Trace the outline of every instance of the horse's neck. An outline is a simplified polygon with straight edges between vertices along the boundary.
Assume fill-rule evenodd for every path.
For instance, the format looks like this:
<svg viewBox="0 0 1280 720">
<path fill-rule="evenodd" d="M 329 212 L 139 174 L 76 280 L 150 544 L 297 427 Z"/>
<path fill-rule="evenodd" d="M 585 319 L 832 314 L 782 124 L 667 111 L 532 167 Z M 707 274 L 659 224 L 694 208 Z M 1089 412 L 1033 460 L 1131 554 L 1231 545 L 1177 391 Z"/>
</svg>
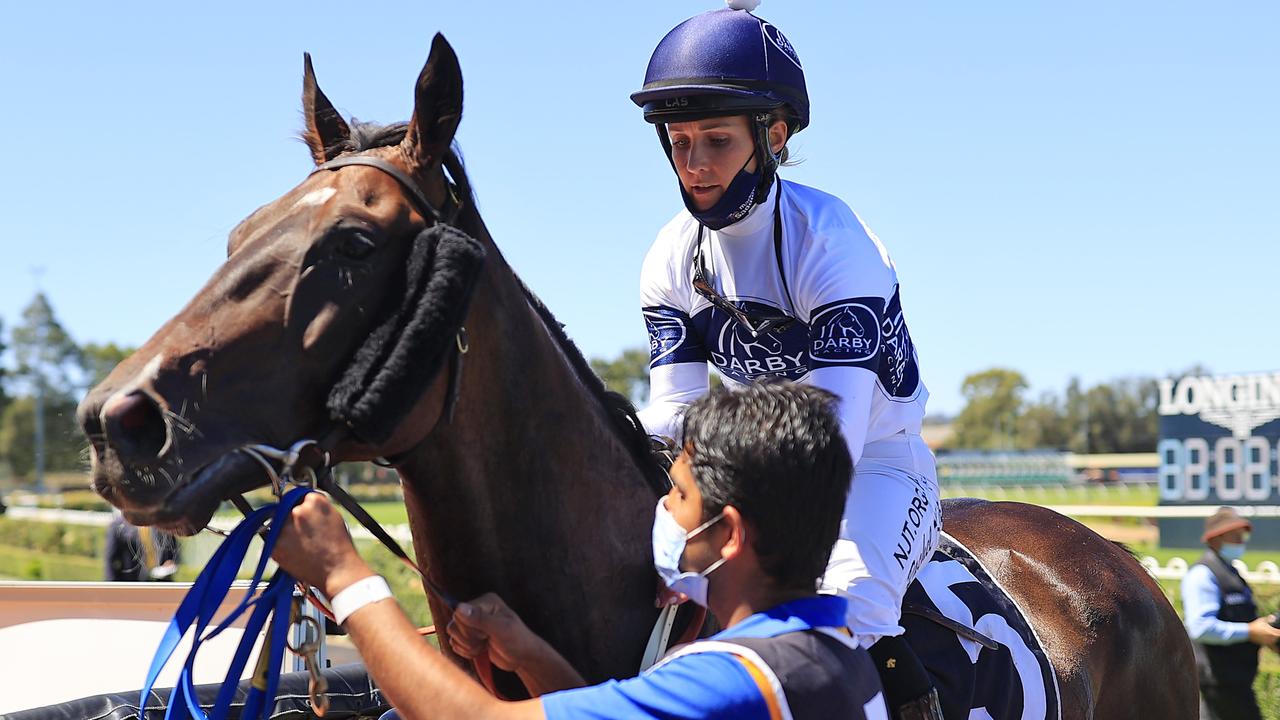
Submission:
<svg viewBox="0 0 1280 720">
<path fill-rule="evenodd" d="M 654 579 L 648 546 L 653 495 L 598 398 L 581 380 L 501 259 L 492 257 L 467 322 L 472 349 L 466 356 L 455 418 L 420 447 L 402 468 L 417 553 L 435 580 L 461 599 L 495 591 L 590 679 L 634 673 L 653 614 Z"/>
</svg>

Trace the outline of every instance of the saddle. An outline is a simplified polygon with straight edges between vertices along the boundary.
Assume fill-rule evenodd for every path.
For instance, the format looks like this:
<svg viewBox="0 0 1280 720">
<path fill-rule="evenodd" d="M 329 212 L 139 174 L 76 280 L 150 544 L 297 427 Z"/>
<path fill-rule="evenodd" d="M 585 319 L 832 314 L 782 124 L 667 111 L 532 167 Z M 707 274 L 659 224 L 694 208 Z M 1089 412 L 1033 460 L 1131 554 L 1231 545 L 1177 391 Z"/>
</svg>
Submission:
<svg viewBox="0 0 1280 720">
<path fill-rule="evenodd" d="M 1060 720 L 1059 694 L 1055 672 L 1034 631 L 1013 599 L 996 583 L 975 556 L 957 540 L 943 532 L 937 551 L 921 570 L 904 595 L 902 621 L 906 639 L 932 677 L 946 720 L 967 720 L 971 718 Z"/>
</svg>

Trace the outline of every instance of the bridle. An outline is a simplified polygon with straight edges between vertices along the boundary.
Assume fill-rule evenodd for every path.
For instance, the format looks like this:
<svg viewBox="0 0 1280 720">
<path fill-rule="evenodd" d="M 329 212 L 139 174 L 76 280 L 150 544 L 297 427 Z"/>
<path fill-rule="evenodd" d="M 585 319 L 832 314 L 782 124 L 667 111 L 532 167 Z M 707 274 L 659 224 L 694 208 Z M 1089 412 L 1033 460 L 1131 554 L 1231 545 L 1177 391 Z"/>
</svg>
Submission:
<svg viewBox="0 0 1280 720">
<path fill-rule="evenodd" d="M 458 600 L 432 579 L 355 499 L 333 480 L 331 450 L 350 433 L 345 427 L 336 426 L 319 440 L 301 439 L 284 449 L 261 443 L 246 444 L 237 449 L 260 465 L 269 479 L 273 493 L 280 498 L 290 484 L 324 491 L 405 564 L 420 577 L 426 590 L 451 610 L 457 609 Z M 406 171 L 385 160 L 364 153 L 339 157 L 317 166 L 311 174 L 353 166 L 372 167 L 394 178 L 430 225 L 439 224 L 454 225 L 462 208 L 462 199 L 469 196 L 464 174 L 450 153 L 444 164 L 454 179 L 447 194 L 452 201 L 446 209 L 438 208 L 431 203 L 416 181 Z M 441 411 L 427 435 L 433 434 L 441 425 L 451 423 L 459 396 L 463 359 L 470 349 L 466 326 L 459 326 L 448 352 L 447 386 Z M 472 659 L 476 675 L 492 694 L 498 695 L 488 657 Z M 320 602 L 313 588 L 304 587 L 303 592 L 321 612 L 332 617 L 324 603 Z M 248 503 L 241 495 L 232 501 L 243 512 L 249 509 Z M 394 465 L 397 458 L 384 459 L 385 464 Z M 423 628 L 420 633 L 434 632 L 434 628 Z"/>
</svg>

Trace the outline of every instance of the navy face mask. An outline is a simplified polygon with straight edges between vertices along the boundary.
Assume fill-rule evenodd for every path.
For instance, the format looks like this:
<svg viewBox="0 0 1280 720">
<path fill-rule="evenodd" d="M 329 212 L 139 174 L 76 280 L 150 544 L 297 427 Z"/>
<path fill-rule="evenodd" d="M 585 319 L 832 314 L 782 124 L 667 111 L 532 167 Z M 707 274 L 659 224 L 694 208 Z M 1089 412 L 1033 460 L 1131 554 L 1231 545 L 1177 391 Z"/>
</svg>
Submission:
<svg viewBox="0 0 1280 720">
<path fill-rule="evenodd" d="M 678 182 L 683 200 L 691 215 L 703 225 L 712 230 L 719 230 L 740 221 L 749 213 L 756 203 L 757 192 L 762 179 L 762 171 L 749 172 L 746 168 L 751 162 L 750 156 L 729 185 L 720 199 L 710 208 L 704 211 L 696 209 L 693 199 L 685 190 L 682 183 Z"/>
</svg>

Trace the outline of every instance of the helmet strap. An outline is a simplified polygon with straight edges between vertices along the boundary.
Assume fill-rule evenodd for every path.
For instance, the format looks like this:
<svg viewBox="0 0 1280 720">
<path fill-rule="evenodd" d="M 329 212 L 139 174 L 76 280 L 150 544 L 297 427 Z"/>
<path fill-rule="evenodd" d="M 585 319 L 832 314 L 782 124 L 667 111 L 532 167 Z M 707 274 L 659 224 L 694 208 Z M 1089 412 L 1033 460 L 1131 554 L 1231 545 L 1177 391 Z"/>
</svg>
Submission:
<svg viewBox="0 0 1280 720">
<path fill-rule="evenodd" d="M 763 203 L 767 198 L 778 168 L 780 164 L 780 154 L 773 153 L 769 139 L 770 117 L 769 113 L 756 113 L 748 117 L 749 121 L 755 131 L 755 150 L 758 165 L 760 169 L 761 177 L 755 197 L 757 204 Z"/>
</svg>

